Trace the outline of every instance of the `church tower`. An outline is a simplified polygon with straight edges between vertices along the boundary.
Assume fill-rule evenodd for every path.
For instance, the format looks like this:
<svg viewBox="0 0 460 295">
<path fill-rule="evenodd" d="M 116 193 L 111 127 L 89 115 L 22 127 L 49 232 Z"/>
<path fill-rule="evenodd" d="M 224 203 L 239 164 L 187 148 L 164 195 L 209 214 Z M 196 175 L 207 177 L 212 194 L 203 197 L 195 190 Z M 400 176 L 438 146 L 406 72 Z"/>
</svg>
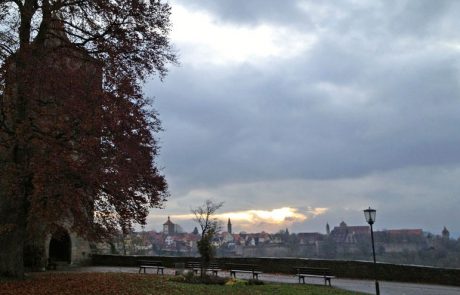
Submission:
<svg viewBox="0 0 460 295">
<path fill-rule="evenodd" d="M 231 234 L 232 232 L 232 225 L 230 219 L 229 217 L 227 227 L 227 232 Z"/>
<path fill-rule="evenodd" d="M 444 226 L 442 233 L 442 238 L 448 240 L 449 240 L 450 236 L 450 234 L 446 227 Z"/>
<path fill-rule="evenodd" d="M 170 221 L 170 217 L 169 215 L 167 220 L 163 225 L 163 233 L 166 235 L 174 235 L 176 232 L 176 228 L 174 223 Z"/>
<path fill-rule="evenodd" d="M 330 235 L 330 227 L 328 223 L 326 225 L 326 234 L 329 235 Z"/>
</svg>

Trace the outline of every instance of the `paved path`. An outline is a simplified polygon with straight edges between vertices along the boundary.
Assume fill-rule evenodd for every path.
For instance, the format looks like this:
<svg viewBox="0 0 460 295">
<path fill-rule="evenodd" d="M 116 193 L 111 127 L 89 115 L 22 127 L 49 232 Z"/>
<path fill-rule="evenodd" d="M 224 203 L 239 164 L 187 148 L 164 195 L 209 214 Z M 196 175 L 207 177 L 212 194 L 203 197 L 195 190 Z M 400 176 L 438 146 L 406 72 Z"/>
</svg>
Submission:
<svg viewBox="0 0 460 295">
<path fill-rule="evenodd" d="M 460 295 L 460 287 L 421 284 L 390 282 L 385 281 L 380 283 L 380 287 L 381 295 Z M 375 294 L 375 285 L 374 281 L 364 280 L 338 279 L 332 279 L 332 285 L 337 288 L 366 293 L 371 294 Z M 92 266 L 90 267 L 86 267 L 70 268 L 71 271 L 88 272 L 119 272 L 138 273 L 138 267 L 114 267 Z M 284 283 L 297 283 L 298 281 L 296 277 L 292 275 L 276 274 L 264 274 L 260 275 L 260 279 L 264 281 Z M 324 284 L 324 280 L 320 279 L 310 278 L 308 283 L 321 285 Z M 174 269 L 165 268 L 165 274 L 174 275 Z M 251 276 L 244 274 L 238 274 L 238 278 L 248 278 Z M 229 272 L 220 272 L 219 276 L 229 276 Z"/>
</svg>

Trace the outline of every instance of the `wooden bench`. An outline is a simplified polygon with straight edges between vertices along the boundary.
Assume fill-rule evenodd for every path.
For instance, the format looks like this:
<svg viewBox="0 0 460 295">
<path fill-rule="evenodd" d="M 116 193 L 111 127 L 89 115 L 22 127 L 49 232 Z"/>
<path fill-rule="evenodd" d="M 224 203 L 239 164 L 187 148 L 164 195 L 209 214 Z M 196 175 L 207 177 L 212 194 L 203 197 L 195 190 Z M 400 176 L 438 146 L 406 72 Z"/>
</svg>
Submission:
<svg viewBox="0 0 460 295">
<path fill-rule="evenodd" d="M 158 275 L 161 271 L 162 276 L 164 273 L 164 267 L 161 261 L 140 260 L 139 260 L 138 262 L 139 266 L 139 273 L 141 273 L 142 269 L 146 274 L 146 269 L 156 269 Z"/>
<path fill-rule="evenodd" d="M 186 268 L 190 269 L 196 274 L 198 274 L 199 270 L 201 272 L 202 267 L 202 263 L 200 262 L 187 262 L 186 267 Z M 205 272 L 210 272 L 214 275 L 217 276 L 219 271 L 221 270 L 218 265 L 219 264 L 214 263 L 210 263 L 208 266 L 207 268 L 206 266 Z"/>
<path fill-rule="evenodd" d="M 233 276 L 236 280 L 236 273 L 251 273 L 253 279 L 258 279 L 259 274 L 262 274 L 262 271 L 261 271 L 259 266 L 252 264 L 228 264 L 226 265 L 230 272 L 230 276 L 232 277 Z"/>
<path fill-rule="evenodd" d="M 319 268 L 303 267 L 300 267 L 296 268 L 297 272 L 296 276 L 297 276 L 299 280 L 299 285 L 301 281 L 301 279 L 305 285 L 305 277 L 314 277 L 323 278 L 326 286 L 328 282 L 330 287 L 331 285 L 331 279 L 336 277 L 331 274 L 331 273 L 330 269 L 326 268 Z"/>
</svg>

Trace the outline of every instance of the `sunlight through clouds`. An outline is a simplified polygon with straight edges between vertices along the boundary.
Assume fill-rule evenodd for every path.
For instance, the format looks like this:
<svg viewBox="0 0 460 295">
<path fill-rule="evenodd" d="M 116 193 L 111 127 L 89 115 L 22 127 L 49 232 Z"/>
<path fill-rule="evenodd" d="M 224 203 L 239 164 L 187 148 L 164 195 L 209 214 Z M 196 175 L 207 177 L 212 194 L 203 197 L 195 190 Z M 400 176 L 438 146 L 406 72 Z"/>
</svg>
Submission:
<svg viewBox="0 0 460 295">
<path fill-rule="evenodd" d="M 298 209 L 287 207 L 275 209 L 269 211 L 267 210 L 251 210 L 239 212 L 232 212 L 221 214 L 217 218 L 224 219 L 229 218 L 236 221 L 244 221 L 254 223 L 262 222 L 269 223 L 279 224 L 288 221 L 299 221 L 299 222 L 307 220 L 307 216 L 304 214 L 298 212 Z"/>
<path fill-rule="evenodd" d="M 180 48 L 188 47 L 188 50 L 181 52 L 181 58 L 182 62 L 186 61 L 190 63 L 199 63 L 208 62 L 216 64 L 239 63 L 256 61 L 261 59 L 270 58 L 291 58 L 300 54 L 311 47 L 316 42 L 316 36 L 295 31 L 283 27 L 264 24 L 256 26 L 238 26 L 227 24 L 218 23 L 211 15 L 203 11 L 189 11 L 181 5 L 174 5 L 172 17 L 174 26 L 171 36 L 174 43 Z"/>
<path fill-rule="evenodd" d="M 293 223 L 299 222 L 304 222 L 312 218 L 327 212 L 328 208 L 310 208 L 304 212 L 300 212 L 300 209 L 289 207 L 280 208 L 269 210 L 249 210 L 233 212 L 229 212 L 218 214 L 215 217 L 222 221 L 224 225 L 228 218 L 230 218 L 233 224 L 239 229 L 252 231 L 259 228 L 266 231 L 275 231 L 281 228 L 287 227 Z M 178 220 L 190 220 L 194 218 L 194 214 L 184 214 L 182 215 L 172 215 L 171 218 Z"/>
</svg>

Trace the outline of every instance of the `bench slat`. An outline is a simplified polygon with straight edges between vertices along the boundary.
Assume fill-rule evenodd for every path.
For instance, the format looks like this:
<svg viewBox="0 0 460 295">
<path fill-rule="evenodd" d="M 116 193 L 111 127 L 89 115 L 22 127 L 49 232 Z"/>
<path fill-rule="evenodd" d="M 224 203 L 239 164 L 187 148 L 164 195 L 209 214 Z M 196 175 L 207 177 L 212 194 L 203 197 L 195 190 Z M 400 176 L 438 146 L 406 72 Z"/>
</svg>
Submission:
<svg viewBox="0 0 460 295">
<path fill-rule="evenodd" d="M 236 273 L 251 273 L 253 278 L 254 279 L 258 279 L 259 274 L 260 274 L 264 273 L 261 271 L 259 266 L 251 264 L 227 264 L 227 266 L 230 270 L 230 276 L 232 276 L 236 279 Z"/>
<path fill-rule="evenodd" d="M 141 260 L 137 261 L 139 265 L 139 273 L 141 273 L 142 269 L 146 274 L 146 270 L 149 269 L 156 269 L 158 275 L 161 271 L 162 276 L 164 273 L 164 267 L 161 261 L 154 261 L 144 260 Z"/>
<path fill-rule="evenodd" d="M 328 282 L 330 287 L 331 285 L 331 279 L 336 277 L 331 274 L 331 273 L 330 269 L 326 268 L 318 268 L 302 267 L 298 267 L 294 269 L 298 270 L 296 275 L 299 279 L 299 284 L 302 280 L 305 285 L 305 277 L 312 277 L 323 278 L 326 286 Z"/>
<path fill-rule="evenodd" d="M 189 262 L 187 263 L 186 264 L 186 268 L 192 269 L 195 274 L 198 274 L 199 270 L 200 272 L 202 268 L 202 263 L 200 262 Z M 217 276 L 219 271 L 221 270 L 218 265 L 217 263 L 210 263 L 205 269 L 204 271 L 206 272 L 210 272 L 214 275 Z"/>
</svg>

